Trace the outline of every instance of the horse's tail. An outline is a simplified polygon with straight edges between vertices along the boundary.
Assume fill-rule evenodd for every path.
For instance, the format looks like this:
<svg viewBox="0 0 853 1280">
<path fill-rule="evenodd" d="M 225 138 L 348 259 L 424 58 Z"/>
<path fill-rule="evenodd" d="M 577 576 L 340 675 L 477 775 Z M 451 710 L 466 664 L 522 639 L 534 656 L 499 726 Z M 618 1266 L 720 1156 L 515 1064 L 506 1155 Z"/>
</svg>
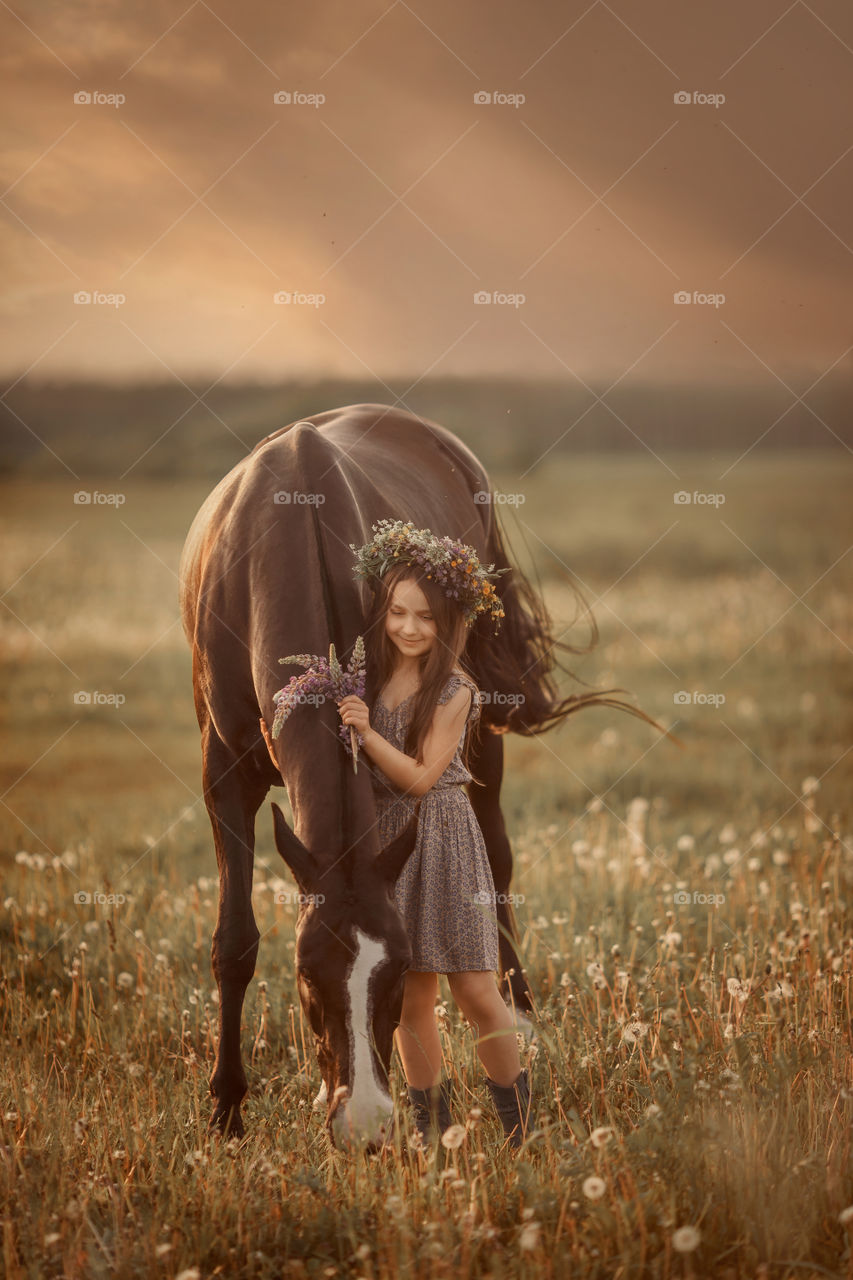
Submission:
<svg viewBox="0 0 853 1280">
<path fill-rule="evenodd" d="M 502 574 L 495 584 L 505 612 L 498 635 L 494 636 L 492 620 L 481 617 L 471 633 L 466 656 L 473 675 L 485 696 L 482 721 L 495 733 L 514 732 L 527 737 L 542 733 L 563 722 L 566 717 L 588 706 L 613 706 L 646 721 L 671 738 L 667 731 L 638 707 L 612 695 L 629 692 L 618 687 L 561 697 L 551 673 L 555 667 L 582 683 L 576 675 L 556 659 L 558 649 L 576 655 L 589 652 L 598 642 L 598 629 L 585 598 L 576 583 L 569 579 L 576 602 L 589 618 L 590 643 L 580 648 L 554 637 L 551 619 L 542 597 L 518 568 L 511 564 L 497 517 L 495 506 L 487 560 L 498 568 L 511 568 L 510 574 Z"/>
</svg>

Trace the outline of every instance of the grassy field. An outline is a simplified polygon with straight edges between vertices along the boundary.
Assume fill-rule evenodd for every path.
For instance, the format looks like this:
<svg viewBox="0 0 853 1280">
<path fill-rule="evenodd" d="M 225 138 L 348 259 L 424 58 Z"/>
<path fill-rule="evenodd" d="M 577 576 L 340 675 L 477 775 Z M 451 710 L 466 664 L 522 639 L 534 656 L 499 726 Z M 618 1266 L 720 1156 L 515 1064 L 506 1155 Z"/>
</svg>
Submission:
<svg viewBox="0 0 853 1280">
<path fill-rule="evenodd" d="M 516 854 L 523 959 L 539 1004 L 536 1039 L 523 1049 L 531 1070 L 536 1132 L 518 1156 L 502 1150 L 472 1038 L 443 986 L 442 1035 L 466 1133 L 461 1145 L 420 1159 L 391 1146 L 378 1157 L 349 1159 L 331 1150 L 312 1100 L 321 1081 L 298 1005 L 292 966 L 294 909 L 273 900 L 287 875 L 274 849 L 268 808 L 259 814 L 255 909 L 263 944 L 244 1012 L 248 1135 L 242 1145 L 209 1143 L 205 1134 L 217 1018 L 208 954 L 216 903 L 216 864 L 203 800 L 188 651 L 178 622 L 176 569 L 184 535 L 208 483 L 31 481 L 3 484 L 0 643 L 4 690 L 0 817 L 2 1022 L 0 1133 L 4 1272 L 9 1276 L 363 1276 L 794 1277 L 853 1276 L 851 1001 L 853 938 L 851 477 L 848 454 L 762 455 L 757 450 L 731 468 L 735 455 L 635 456 L 552 456 L 526 476 L 493 474 L 495 488 L 525 498 L 503 509 L 519 563 L 540 578 L 558 633 L 575 617 L 566 569 L 582 584 L 601 632 L 597 647 L 569 662 L 589 685 L 620 685 L 685 743 L 683 750 L 618 710 L 590 709 L 539 740 L 508 739 L 504 807 Z M 122 493 L 124 504 L 74 505 L 75 489 Z M 674 503 L 674 492 L 724 494 L 725 503 Z M 583 618 L 565 634 L 577 645 L 589 638 Z M 80 893 L 116 895 L 115 903 L 74 901 Z M 81 705 L 79 690 L 106 696 Z"/>
</svg>

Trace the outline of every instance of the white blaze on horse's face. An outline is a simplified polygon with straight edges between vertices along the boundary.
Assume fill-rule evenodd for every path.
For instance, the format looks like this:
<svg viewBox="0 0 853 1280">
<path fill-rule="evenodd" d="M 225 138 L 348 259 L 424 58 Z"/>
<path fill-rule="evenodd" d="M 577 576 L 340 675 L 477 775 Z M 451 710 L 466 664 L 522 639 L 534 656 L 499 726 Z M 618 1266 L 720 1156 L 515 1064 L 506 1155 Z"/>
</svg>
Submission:
<svg viewBox="0 0 853 1280">
<path fill-rule="evenodd" d="M 383 1139 L 379 1127 L 383 1125 L 387 1136 L 394 1107 L 386 1085 L 377 1078 L 374 1053 L 371 1046 L 374 1009 L 370 980 L 376 968 L 388 960 L 388 951 L 384 942 L 370 937 L 357 927 L 355 931 L 356 953 L 347 980 L 348 1005 L 347 1026 L 350 1048 L 350 1096 L 344 1099 L 332 1119 L 333 1134 L 336 1144 L 345 1144 L 355 1138 L 378 1142 Z"/>
</svg>

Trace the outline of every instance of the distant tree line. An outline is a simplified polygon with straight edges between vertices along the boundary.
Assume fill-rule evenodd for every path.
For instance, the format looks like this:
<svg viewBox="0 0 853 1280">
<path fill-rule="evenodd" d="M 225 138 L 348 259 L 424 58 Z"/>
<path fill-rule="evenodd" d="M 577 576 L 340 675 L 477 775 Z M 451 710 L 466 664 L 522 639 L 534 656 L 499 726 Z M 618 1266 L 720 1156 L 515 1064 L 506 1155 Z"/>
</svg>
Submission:
<svg viewBox="0 0 853 1280">
<path fill-rule="evenodd" d="M 302 382 L 221 384 L 205 395 L 206 383 L 189 390 L 178 383 L 122 383 L 21 380 L 0 403 L 3 430 L 0 466 L 7 473 L 66 476 L 70 467 L 78 474 L 134 475 L 219 477 L 265 436 L 295 420 L 342 405 L 361 402 L 394 403 L 395 396 L 406 395 L 401 406 L 454 430 L 489 466 L 522 470 L 538 460 L 573 452 L 643 450 L 744 450 L 760 438 L 761 449 L 853 449 L 853 374 L 836 371 L 822 379 L 801 403 L 774 379 L 756 386 L 621 383 L 606 396 L 607 383 L 594 387 L 594 394 L 574 382 L 517 378 L 436 378 L 420 382 L 409 395 L 404 394 L 416 376 L 378 381 L 334 378 Z M 802 394 L 807 382 L 786 380 Z"/>
</svg>

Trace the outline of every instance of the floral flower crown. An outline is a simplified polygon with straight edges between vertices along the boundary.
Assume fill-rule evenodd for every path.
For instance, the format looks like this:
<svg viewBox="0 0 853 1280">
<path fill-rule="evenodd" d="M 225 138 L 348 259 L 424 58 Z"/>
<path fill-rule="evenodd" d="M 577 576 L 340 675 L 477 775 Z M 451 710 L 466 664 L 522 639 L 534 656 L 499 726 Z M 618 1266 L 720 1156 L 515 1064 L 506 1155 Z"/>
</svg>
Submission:
<svg viewBox="0 0 853 1280">
<path fill-rule="evenodd" d="M 394 563 L 412 565 L 426 572 L 427 578 L 435 580 L 447 596 L 458 601 L 465 608 L 465 625 L 471 627 L 482 613 L 494 619 L 496 632 L 504 615 L 504 608 L 491 580 L 510 571 L 508 567 L 496 571 L 493 564 L 486 569 L 481 565 L 474 548 L 449 537 L 437 537 L 428 529 L 415 529 L 411 523 L 398 520 L 383 519 L 371 526 L 376 536 L 360 548 L 353 544 L 348 544 L 357 557 L 353 575 L 363 578 L 381 578 Z"/>
</svg>

